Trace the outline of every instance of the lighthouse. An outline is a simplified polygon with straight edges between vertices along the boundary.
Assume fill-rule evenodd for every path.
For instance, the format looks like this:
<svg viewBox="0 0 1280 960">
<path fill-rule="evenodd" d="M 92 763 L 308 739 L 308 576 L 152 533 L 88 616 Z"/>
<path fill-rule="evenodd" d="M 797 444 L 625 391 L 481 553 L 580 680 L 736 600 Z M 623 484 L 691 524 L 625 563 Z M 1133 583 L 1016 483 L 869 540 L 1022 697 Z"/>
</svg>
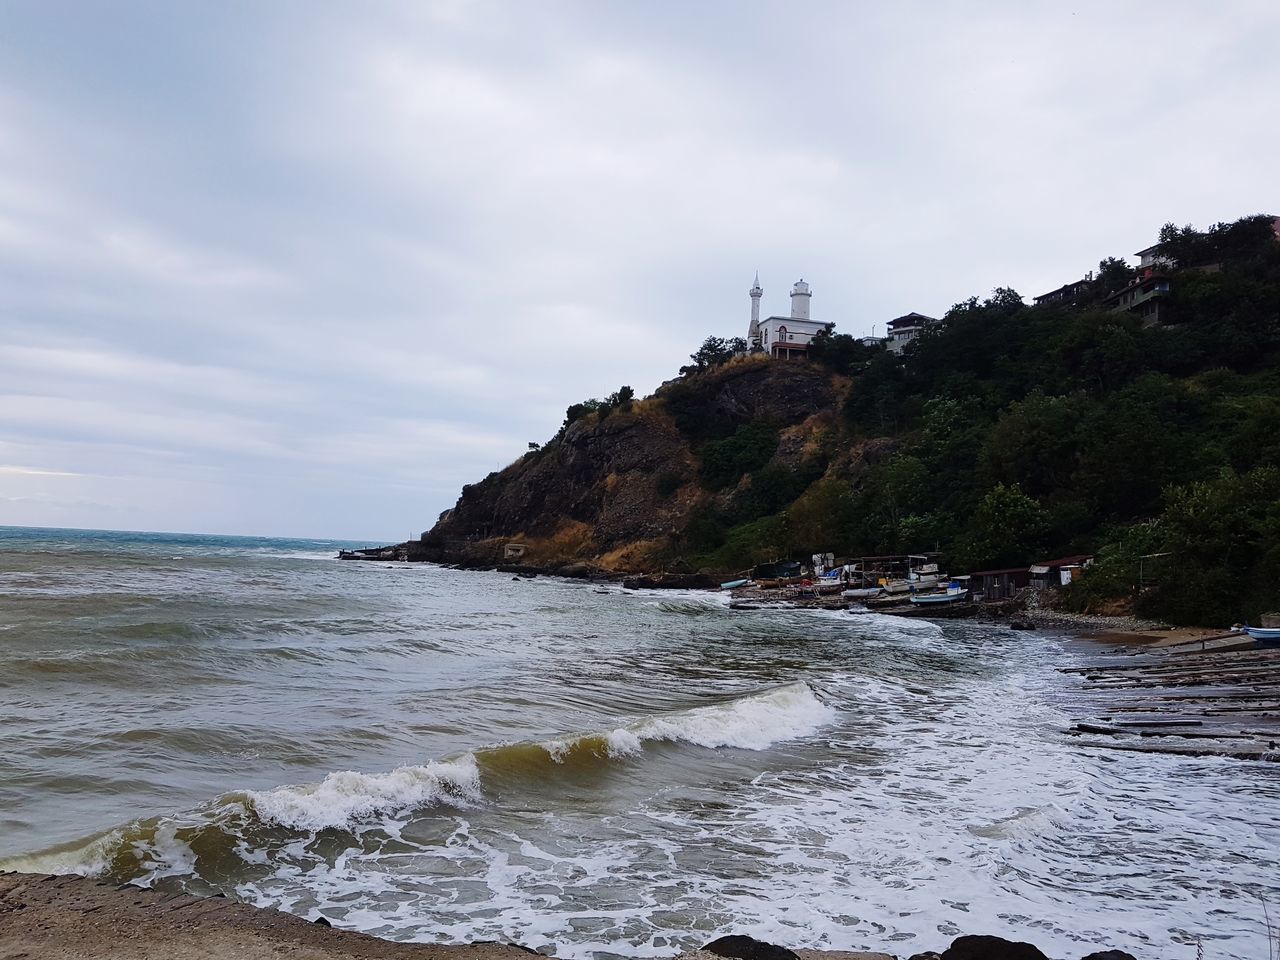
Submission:
<svg viewBox="0 0 1280 960">
<path fill-rule="evenodd" d="M 793 285 L 791 296 L 791 319 L 808 321 L 810 317 L 810 303 L 811 293 L 809 285 L 802 278 Z"/>
</svg>

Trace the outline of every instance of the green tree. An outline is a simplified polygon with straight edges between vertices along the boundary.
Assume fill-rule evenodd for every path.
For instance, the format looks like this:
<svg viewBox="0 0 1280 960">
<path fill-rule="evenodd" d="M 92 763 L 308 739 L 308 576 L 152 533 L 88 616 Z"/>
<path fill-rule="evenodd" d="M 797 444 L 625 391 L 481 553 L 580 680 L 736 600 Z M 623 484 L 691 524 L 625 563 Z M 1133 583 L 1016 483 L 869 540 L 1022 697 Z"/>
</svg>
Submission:
<svg viewBox="0 0 1280 960">
<path fill-rule="evenodd" d="M 745 340 L 741 337 L 726 339 L 713 336 L 708 336 L 697 351 L 689 356 L 693 364 L 683 366 L 679 369 L 682 375 L 705 371 L 722 364 L 733 358 L 736 354 L 745 352 L 747 347 Z"/>
<path fill-rule="evenodd" d="M 1256 618 L 1264 611 L 1280 609 L 1280 468 L 1267 465 L 1240 475 L 1227 467 L 1215 478 L 1169 489 L 1162 522 L 1166 547 L 1172 554 L 1180 576 L 1164 583 L 1149 602 L 1149 607 L 1185 623 L 1220 624 Z"/>
<path fill-rule="evenodd" d="M 1136 270 L 1127 263 L 1123 258 L 1108 257 L 1100 261 L 1095 281 L 1098 292 L 1104 294 L 1120 289 L 1128 285 L 1136 276 Z"/>
<path fill-rule="evenodd" d="M 951 558 L 964 569 L 1020 565 L 1031 562 L 1042 546 L 1049 519 L 1043 507 L 1018 487 L 997 483 L 980 500 Z"/>
<path fill-rule="evenodd" d="M 847 374 L 861 370 L 872 356 L 884 349 L 882 345 L 868 346 L 848 334 L 835 334 L 829 329 L 822 329 L 811 339 L 808 354 L 810 360 L 835 372 Z"/>
<path fill-rule="evenodd" d="M 1078 428 L 1083 404 L 1081 400 L 1069 397 L 1050 397 L 1036 391 L 1022 401 L 1012 405 L 986 433 L 981 456 L 984 471 L 992 480 L 1019 487 L 1034 497 L 1047 496 L 1068 487 L 1077 468 L 1079 449 Z"/>
</svg>

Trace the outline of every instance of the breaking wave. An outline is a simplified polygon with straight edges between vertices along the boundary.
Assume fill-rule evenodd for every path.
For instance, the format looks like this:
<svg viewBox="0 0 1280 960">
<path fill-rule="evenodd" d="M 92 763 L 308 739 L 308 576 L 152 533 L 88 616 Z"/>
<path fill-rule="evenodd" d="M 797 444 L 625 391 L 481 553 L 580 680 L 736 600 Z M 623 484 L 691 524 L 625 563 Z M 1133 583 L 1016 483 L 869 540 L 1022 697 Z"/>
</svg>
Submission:
<svg viewBox="0 0 1280 960">
<path fill-rule="evenodd" d="M 466 754 L 457 759 L 418 766 L 404 766 L 383 774 L 367 774 L 350 771 L 330 773 L 318 784 L 282 787 L 267 791 L 251 791 L 247 796 L 254 812 L 263 822 L 313 832 L 329 828 L 341 828 L 375 815 L 407 813 L 411 810 L 443 805 L 464 806 L 479 802 L 482 797 L 479 774 L 474 755 Z"/>
<path fill-rule="evenodd" d="M 558 768 L 608 763 L 642 756 L 645 742 L 683 743 L 709 749 L 728 748 L 762 751 L 781 741 L 811 735 L 836 715 L 803 681 L 798 681 L 719 703 L 645 717 L 622 727 L 540 742 L 518 742 L 486 747 L 422 765 L 406 765 L 384 773 L 334 772 L 313 783 L 226 794 L 205 807 L 183 814 L 145 819 L 75 843 L 0 862 L 0 869 L 102 875 L 146 884 L 168 876 L 198 875 L 200 862 L 233 856 L 248 861 L 261 859 L 260 851 L 332 830 L 357 834 L 367 828 L 396 829 L 388 821 L 404 821 L 416 812 L 433 808 L 466 809 L 486 802 L 485 781 L 507 782 L 514 778 L 554 779 Z"/>
</svg>

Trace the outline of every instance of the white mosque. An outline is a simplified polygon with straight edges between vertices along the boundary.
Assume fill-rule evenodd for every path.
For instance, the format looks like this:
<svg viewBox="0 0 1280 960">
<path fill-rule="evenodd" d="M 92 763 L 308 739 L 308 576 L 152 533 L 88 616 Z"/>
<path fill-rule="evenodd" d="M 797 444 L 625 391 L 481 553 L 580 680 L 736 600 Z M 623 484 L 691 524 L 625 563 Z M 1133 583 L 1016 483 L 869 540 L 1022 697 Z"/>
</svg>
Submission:
<svg viewBox="0 0 1280 960">
<path fill-rule="evenodd" d="M 760 308 L 763 292 L 757 275 L 749 292 L 751 300 L 751 318 L 747 340 L 750 352 L 762 351 L 774 358 L 806 357 L 811 339 L 820 331 L 834 329 L 835 324 L 815 321 L 810 318 L 810 305 L 811 293 L 809 285 L 802 279 L 794 284 L 791 294 L 791 310 L 789 316 L 770 316 L 761 322 Z"/>
</svg>

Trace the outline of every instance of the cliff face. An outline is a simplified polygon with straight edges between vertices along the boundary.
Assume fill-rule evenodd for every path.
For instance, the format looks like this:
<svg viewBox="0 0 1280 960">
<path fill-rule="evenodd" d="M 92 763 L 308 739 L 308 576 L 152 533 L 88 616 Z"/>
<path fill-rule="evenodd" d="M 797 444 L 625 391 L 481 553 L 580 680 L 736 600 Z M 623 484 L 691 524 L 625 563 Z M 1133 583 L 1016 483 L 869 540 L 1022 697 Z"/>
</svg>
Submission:
<svg viewBox="0 0 1280 960">
<path fill-rule="evenodd" d="M 699 451 L 711 440 L 728 436 L 744 424 L 763 423 L 782 433 L 773 460 L 784 463 L 795 459 L 806 443 L 807 425 L 818 414 L 830 415 L 836 405 L 838 385 L 830 374 L 803 362 L 744 360 L 666 384 L 653 396 L 602 418 L 593 413 L 569 425 L 559 439 L 464 490 L 459 500 L 422 539 L 428 557 L 444 561 L 501 562 L 507 543 L 523 543 L 526 561 L 544 564 L 583 560 L 614 569 L 646 569 L 669 550 L 696 512 L 717 495 L 701 488 Z"/>
</svg>

